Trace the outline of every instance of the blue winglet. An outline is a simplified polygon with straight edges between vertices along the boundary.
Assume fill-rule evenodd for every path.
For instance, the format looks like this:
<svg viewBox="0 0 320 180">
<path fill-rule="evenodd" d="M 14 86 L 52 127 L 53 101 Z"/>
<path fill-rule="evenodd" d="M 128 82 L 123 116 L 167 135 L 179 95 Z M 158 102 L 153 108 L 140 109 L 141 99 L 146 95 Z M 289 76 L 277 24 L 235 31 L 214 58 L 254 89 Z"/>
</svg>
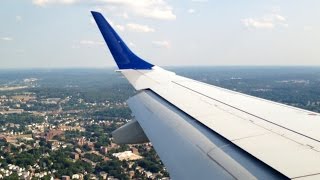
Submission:
<svg viewBox="0 0 320 180">
<path fill-rule="evenodd" d="M 113 57 L 116 62 L 119 69 L 151 69 L 154 65 L 151 64 L 147 62 L 140 58 L 132 52 L 118 35 L 111 26 L 106 20 L 101 13 L 92 11 L 91 12 L 104 38 L 105 42 L 106 42 Z"/>
</svg>

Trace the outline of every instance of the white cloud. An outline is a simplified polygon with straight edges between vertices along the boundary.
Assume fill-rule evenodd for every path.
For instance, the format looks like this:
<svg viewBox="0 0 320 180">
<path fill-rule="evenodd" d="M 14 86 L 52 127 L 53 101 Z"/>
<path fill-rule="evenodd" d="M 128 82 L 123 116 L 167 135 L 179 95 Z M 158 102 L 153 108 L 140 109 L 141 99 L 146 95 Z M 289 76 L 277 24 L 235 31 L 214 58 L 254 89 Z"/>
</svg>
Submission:
<svg viewBox="0 0 320 180">
<path fill-rule="evenodd" d="M 163 41 L 153 41 L 152 44 L 158 47 L 170 48 L 170 42 L 165 40 Z"/>
<path fill-rule="evenodd" d="M 2 37 L 1 40 L 6 41 L 12 41 L 14 39 L 10 37 Z"/>
<path fill-rule="evenodd" d="M 261 18 L 246 18 L 241 20 L 241 21 L 247 28 L 264 29 L 273 29 L 278 26 L 284 27 L 288 27 L 288 23 L 287 25 L 286 20 L 287 22 L 286 18 L 278 14 L 274 14 L 276 13 L 272 14 L 266 15 Z"/>
<path fill-rule="evenodd" d="M 281 21 L 286 21 L 286 18 L 278 14 L 273 14 L 273 16 L 276 20 Z"/>
<path fill-rule="evenodd" d="M 121 10 L 125 12 L 129 12 L 133 14 L 148 18 L 160 19 L 165 20 L 172 20 L 176 19 L 176 15 L 173 13 L 173 9 L 166 1 L 162 0 L 134 0 L 136 1 L 130 0 L 100 0 L 101 2 L 105 2 L 107 6 L 108 5 L 111 4 L 118 8 L 117 11 Z"/>
<path fill-rule="evenodd" d="M 261 20 L 261 19 L 245 18 L 247 19 L 243 19 L 242 22 L 246 27 L 251 27 L 259 29 L 273 29 L 274 27 L 274 23 L 271 21 Z"/>
<path fill-rule="evenodd" d="M 312 31 L 313 29 L 313 27 L 311 26 L 305 26 L 303 27 L 304 31 Z"/>
<path fill-rule="evenodd" d="M 22 19 L 22 17 L 18 15 L 16 17 L 16 21 L 21 21 Z"/>
<path fill-rule="evenodd" d="M 32 0 L 33 4 L 44 7 L 48 5 L 55 4 L 67 5 L 74 4 L 85 4 L 98 5 L 105 8 L 107 10 L 117 12 L 115 13 L 124 12 L 120 15 L 124 18 L 128 18 L 131 14 L 149 18 L 159 19 L 164 20 L 173 20 L 177 18 L 173 11 L 173 7 L 168 4 L 165 0 L 108 0 L 93 0 L 89 1 L 79 0 Z"/>
<path fill-rule="evenodd" d="M 125 12 L 121 14 L 120 13 L 120 17 L 125 18 L 123 19 L 128 19 L 129 17 L 129 15 Z"/>
<path fill-rule="evenodd" d="M 124 31 L 125 29 L 126 28 L 122 25 L 117 24 L 116 26 L 115 24 L 116 29 L 118 29 L 120 31 Z"/>
<path fill-rule="evenodd" d="M 129 46 L 134 47 L 136 46 L 133 42 L 129 42 Z"/>
<path fill-rule="evenodd" d="M 188 13 L 192 14 L 196 12 L 195 11 L 194 9 L 188 9 Z"/>
<path fill-rule="evenodd" d="M 191 0 L 191 2 L 200 3 L 205 3 L 209 1 L 207 0 Z"/>
<path fill-rule="evenodd" d="M 80 42 L 79 40 L 79 44 L 85 46 L 91 46 L 102 45 L 106 44 L 104 42 L 100 41 L 85 40 L 81 40 Z"/>
<path fill-rule="evenodd" d="M 79 2 L 79 0 L 33 0 L 33 2 L 32 0 L 33 4 L 40 6 L 44 6 L 52 4 L 73 4 L 77 2 Z"/>
<path fill-rule="evenodd" d="M 129 30 L 137 32 L 153 32 L 156 31 L 152 28 L 146 25 L 137 24 L 133 23 L 128 23 L 126 26 L 128 29 Z"/>
</svg>

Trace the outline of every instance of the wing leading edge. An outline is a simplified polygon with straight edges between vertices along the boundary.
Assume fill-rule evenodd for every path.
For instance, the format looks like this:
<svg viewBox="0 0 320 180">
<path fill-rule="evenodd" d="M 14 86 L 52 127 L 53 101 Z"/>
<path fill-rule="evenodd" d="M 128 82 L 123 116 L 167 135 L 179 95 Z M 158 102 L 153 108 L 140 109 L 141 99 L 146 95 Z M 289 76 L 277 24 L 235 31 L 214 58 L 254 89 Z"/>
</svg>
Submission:
<svg viewBox="0 0 320 180">
<path fill-rule="evenodd" d="M 125 44 L 99 12 L 91 12 L 121 72 L 139 93 L 128 100 L 128 104 L 137 120 L 114 132 L 115 140 L 128 143 L 133 142 L 142 142 L 150 140 L 169 171 L 171 176 L 176 179 L 210 179 L 214 177 L 222 179 L 320 179 L 320 173 L 320 118 L 320 114 L 292 107 L 239 93 L 182 77 L 151 64 L 135 55 Z"/>
</svg>

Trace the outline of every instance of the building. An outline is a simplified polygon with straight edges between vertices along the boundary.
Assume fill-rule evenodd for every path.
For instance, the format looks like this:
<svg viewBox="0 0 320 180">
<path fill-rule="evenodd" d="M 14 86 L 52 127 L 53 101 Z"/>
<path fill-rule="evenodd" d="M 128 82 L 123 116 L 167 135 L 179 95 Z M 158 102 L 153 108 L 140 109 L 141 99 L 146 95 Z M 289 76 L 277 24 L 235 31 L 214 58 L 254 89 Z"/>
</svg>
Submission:
<svg viewBox="0 0 320 180">
<path fill-rule="evenodd" d="M 114 149 L 116 149 L 120 147 L 120 146 L 112 142 L 110 142 L 112 143 L 108 146 L 109 150 Z"/>
<path fill-rule="evenodd" d="M 79 138 L 75 141 L 77 141 L 77 145 L 82 146 L 86 143 L 86 141 L 84 137 L 80 138 Z"/>
<path fill-rule="evenodd" d="M 133 154 L 139 155 L 139 152 L 137 148 L 133 147 L 131 147 L 131 150 Z"/>
<path fill-rule="evenodd" d="M 58 127 L 59 130 L 64 131 L 78 131 L 82 132 L 85 131 L 85 128 L 78 126 L 72 127 L 74 126 L 68 126 L 62 125 Z"/>
<path fill-rule="evenodd" d="M 74 152 L 71 153 L 71 158 L 75 160 L 78 160 L 80 156 L 79 155 L 78 153 Z"/>
<path fill-rule="evenodd" d="M 0 114 L 4 115 L 7 114 L 20 114 L 24 112 L 24 109 L 10 109 L 6 111 L 0 111 Z"/>
<path fill-rule="evenodd" d="M 16 101 L 22 102 L 26 102 L 31 100 L 35 100 L 37 98 L 34 96 L 21 95 L 17 95 L 15 96 L 11 96 L 12 99 Z"/>
<path fill-rule="evenodd" d="M 103 146 L 101 146 L 100 149 L 100 153 L 105 154 L 107 154 L 108 150 L 108 148 Z"/>
<path fill-rule="evenodd" d="M 70 176 L 62 176 L 62 180 L 70 180 Z"/>
<path fill-rule="evenodd" d="M 81 154 L 82 153 L 81 149 L 77 148 L 75 149 L 76 153 Z"/>
<path fill-rule="evenodd" d="M 135 174 L 135 172 L 134 171 L 129 171 L 129 176 L 131 180 L 134 176 Z"/>
<path fill-rule="evenodd" d="M 108 176 L 108 173 L 107 173 L 103 171 L 101 172 L 100 173 L 100 178 L 104 180 L 106 180 Z"/>
<path fill-rule="evenodd" d="M 82 158 L 81 160 L 90 164 L 94 167 L 97 166 L 95 165 L 97 164 L 92 161 L 86 158 Z"/>
<path fill-rule="evenodd" d="M 132 153 L 132 151 L 123 151 L 125 152 L 114 153 L 112 154 L 113 156 L 118 158 L 120 161 L 124 160 L 128 161 L 129 160 L 135 160 L 142 159 L 143 157 Z"/>
<path fill-rule="evenodd" d="M 84 179 L 84 175 L 80 173 L 76 174 L 74 174 L 72 175 L 72 179 L 83 180 Z"/>
<path fill-rule="evenodd" d="M 45 138 L 47 142 L 48 141 L 51 140 L 54 136 L 58 136 L 64 133 L 63 131 L 59 130 L 53 130 L 55 129 L 51 130 L 47 133 Z"/>
</svg>

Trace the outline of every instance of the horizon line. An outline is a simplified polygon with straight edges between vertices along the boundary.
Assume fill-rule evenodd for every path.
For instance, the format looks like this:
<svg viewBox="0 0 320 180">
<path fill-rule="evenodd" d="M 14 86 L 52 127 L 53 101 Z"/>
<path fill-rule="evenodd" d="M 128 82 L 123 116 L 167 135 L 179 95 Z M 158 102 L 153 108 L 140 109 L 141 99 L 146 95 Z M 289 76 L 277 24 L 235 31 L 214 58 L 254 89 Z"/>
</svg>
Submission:
<svg viewBox="0 0 320 180">
<path fill-rule="evenodd" d="M 202 68 L 207 67 L 290 67 L 294 68 L 301 67 L 316 68 L 320 68 L 320 65 L 170 65 L 166 66 L 161 66 L 159 67 L 172 68 L 186 68 L 197 67 Z M 41 70 L 60 69 L 118 69 L 118 67 L 117 66 L 113 66 L 95 67 L 88 67 L 82 66 L 84 67 L 80 67 L 74 66 L 76 67 L 70 66 L 66 66 L 68 67 L 0 67 L 0 70 L 35 70 L 33 69 Z"/>
</svg>

